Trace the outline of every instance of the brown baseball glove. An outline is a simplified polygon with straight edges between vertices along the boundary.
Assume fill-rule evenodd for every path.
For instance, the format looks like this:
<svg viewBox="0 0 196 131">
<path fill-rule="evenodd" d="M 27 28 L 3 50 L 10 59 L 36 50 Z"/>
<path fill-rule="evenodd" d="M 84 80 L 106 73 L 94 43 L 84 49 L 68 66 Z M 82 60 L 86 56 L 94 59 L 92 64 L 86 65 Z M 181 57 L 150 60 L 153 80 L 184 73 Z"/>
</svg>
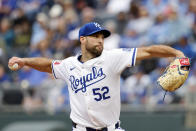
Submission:
<svg viewBox="0 0 196 131">
<path fill-rule="evenodd" d="M 174 91 L 182 86 L 186 80 L 188 76 L 190 67 L 190 59 L 188 58 L 176 58 L 166 69 L 163 74 L 159 77 L 157 81 L 160 86 L 166 91 Z"/>
</svg>

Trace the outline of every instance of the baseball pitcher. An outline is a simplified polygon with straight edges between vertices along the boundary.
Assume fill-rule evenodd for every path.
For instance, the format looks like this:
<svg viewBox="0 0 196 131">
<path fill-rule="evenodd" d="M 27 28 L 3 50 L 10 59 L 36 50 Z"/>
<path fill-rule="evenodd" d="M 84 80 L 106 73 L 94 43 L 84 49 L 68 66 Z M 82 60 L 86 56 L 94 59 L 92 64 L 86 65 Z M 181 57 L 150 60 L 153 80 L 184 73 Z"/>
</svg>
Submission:
<svg viewBox="0 0 196 131">
<path fill-rule="evenodd" d="M 70 97 L 70 101 L 71 111 L 70 117 L 72 121 L 73 126 L 73 131 L 124 131 L 120 126 L 119 115 L 120 117 L 120 77 L 121 73 L 125 68 L 134 66 L 137 61 L 154 57 L 185 57 L 183 53 L 170 47 L 161 45 L 151 46 L 138 48 L 118 49 L 109 50 L 107 51 L 103 49 L 104 39 L 110 35 L 110 31 L 102 27 L 96 22 L 91 22 L 84 25 L 80 28 L 79 34 L 79 38 L 81 45 L 81 54 L 67 58 L 63 60 L 53 60 L 46 58 L 24 58 L 12 57 L 9 61 L 8 65 L 10 69 L 15 71 L 20 69 L 24 66 L 28 66 L 38 70 L 44 72 L 52 73 L 56 79 L 60 79 L 64 80 L 68 84 L 68 88 Z"/>
</svg>

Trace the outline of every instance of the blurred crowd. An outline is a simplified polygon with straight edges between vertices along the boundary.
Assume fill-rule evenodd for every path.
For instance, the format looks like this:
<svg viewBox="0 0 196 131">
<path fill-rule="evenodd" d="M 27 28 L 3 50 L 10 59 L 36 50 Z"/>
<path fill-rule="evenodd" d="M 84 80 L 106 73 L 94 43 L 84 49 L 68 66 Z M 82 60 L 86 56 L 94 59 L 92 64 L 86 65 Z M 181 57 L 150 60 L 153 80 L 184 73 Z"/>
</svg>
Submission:
<svg viewBox="0 0 196 131">
<path fill-rule="evenodd" d="M 112 32 L 111 36 L 105 39 L 104 49 L 123 48 L 128 48 L 162 44 L 171 46 L 184 52 L 187 57 L 191 58 L 192 65 L 189 78 L 183 86 L 177 91 L 172 93 L 168 93 L 164 102 L 162 101 L 164 92 L 156 83 L 157 79 L 172 59 L 157 59 L 145 60 L 139 63 L 133 68 L 128 68 L 122 73 L 121 80 L 121 99 L 122 103 L 127 103 L 133 106 L 144 104 L 152 105 L 163 104 L 183 104 L 190 103 L 194 104 L 196 100 L 196 73 L 196 0 L 1 0 L 0 3 L 0 100 L 0 104 L 22 104 L 25 110 L 32 111 L 40 107 L 44 107 L 53 112 L 60 111 L 70 104 L 66 84 L 59 80 L 54 80 L 53 76 L 49 74 L 40 72 L 27 67 L 15 72 L 10 71 L 7 66 L 8 59 L 13 56 L 24 57 L 46 57 L 54 59 L 62 59 L 80 53 L 80 44 L 78 40 L 78 32 L 80 27 L 84 24 L 91 21 L 95 21 L 103 25 Z M 17 99 L 21 99 L 18 103 Z"/>
</svg>

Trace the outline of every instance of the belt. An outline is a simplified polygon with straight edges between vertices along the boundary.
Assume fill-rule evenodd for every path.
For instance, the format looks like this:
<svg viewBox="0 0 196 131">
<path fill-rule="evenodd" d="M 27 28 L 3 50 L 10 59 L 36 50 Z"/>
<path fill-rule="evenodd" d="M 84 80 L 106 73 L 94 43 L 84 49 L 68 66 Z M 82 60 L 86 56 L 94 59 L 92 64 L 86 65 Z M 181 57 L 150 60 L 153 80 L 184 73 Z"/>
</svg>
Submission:
<svg viewBox="0 0 196 131">
<path fill-rule="evenodd" d="M 86 127 L 86 131 L 108 131 L 108 128 L 106 127 L 99 129 L 95 129 L 88 127 Z M 120 126 L 118 121 L 115 125 L 115 129 L 116 129 Z M 77 125 L 76 123 L 72 121 L 72 124 L 75 129 Z"/>
</svg>

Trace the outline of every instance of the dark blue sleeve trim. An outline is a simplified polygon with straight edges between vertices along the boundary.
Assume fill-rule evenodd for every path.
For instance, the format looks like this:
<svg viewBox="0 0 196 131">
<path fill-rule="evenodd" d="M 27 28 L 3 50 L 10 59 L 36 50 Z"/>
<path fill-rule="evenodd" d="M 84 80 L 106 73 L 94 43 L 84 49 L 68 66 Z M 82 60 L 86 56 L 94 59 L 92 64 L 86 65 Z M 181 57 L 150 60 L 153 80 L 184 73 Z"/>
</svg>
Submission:
<svg viewBox="0 0 196 131">
<path fill-rule="evenodd" d="M 54 71 L 53 65 L 54 61 L 52 63 L 52 72 L 55 78 L 56 80 L 57 78 Z"/>
<path fill-rule="evenodd" d="M 134 66 L 135 60 L 135 58 L 136 48 L 134 48 L 132 59 L 132 66 Z"/>
</svg>

